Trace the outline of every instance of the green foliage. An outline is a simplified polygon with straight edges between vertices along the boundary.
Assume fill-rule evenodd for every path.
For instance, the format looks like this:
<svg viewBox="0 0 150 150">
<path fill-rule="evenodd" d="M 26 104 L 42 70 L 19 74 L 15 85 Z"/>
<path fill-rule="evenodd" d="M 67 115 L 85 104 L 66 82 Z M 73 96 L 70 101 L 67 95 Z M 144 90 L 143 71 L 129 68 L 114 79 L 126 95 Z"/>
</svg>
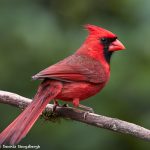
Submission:
<svg viewBox="0 0 150 150">
<path fill-rule="evenodd" d="M 149 11 L 150 1 L 134 0 L 113 0 L 84 0 L 80 1 L 70 0 L 29 0 L 23 1 L 15 0 L 11 1 L 7 0 L 1 0 L 0 3 L 0 83 L 0 89 L 17 93 L 27 97 L 33 97 L 36 91 L 39 81 L 33 82 L 30 77 L 43 69 L 74 52 L 83 42 L 87 34 L 82 26 L 87 23 L 98 25 L 108 29 L 117 34 L 119 38 L 126 46 L 126 50 L 115 53 L 111 62 L 111 78 L 106 88 L 99 94 L 82 103 L 93 108 L 97 113 L 119 118 L 125 120 L 139 124 L 148 128 L 150 127 L 150 111 L 149 107 L 150 103 L 150 68 L 150 45 L 149 41 L 150 37 L 150 32 L 149 28 L 150 24 L 150 9 Z M 39 144 L 42 149 L 80 150 L 103 149 L 109 149 L 114 150 L 118 149 L 125 150 L 129 149 L 136 150 L 145 150 L 150 149 L 149 143 L 138 140 L 133 137 L 122 135 L 82 124 L 77 122 L 64 120 L 60 123 L 46 122 L 40 119 L 39 120 L 21 144 Z M 10 106 L 0 104 L 0 131 L 6 126 L 21 112 Z"/>
</svg>

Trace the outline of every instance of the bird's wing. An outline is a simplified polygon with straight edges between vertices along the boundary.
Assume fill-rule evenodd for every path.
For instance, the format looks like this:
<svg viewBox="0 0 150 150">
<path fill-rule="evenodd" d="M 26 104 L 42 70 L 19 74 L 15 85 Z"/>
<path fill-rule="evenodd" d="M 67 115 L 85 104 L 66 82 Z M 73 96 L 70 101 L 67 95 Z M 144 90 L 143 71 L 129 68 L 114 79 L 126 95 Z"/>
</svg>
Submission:
<svg viewBox="0 0 150 150">
<path fill-rule="evenodd" d="M 73 55 L 45 69 L 34 76 L 33 75 L 33 79 L 42 79 L 49 78 L 64 81 L 68 82 L 72 82 L 77 81 L 75 82 L 82 81 L 96 83 L 102 83 L 106 81 L 106 73 L 104 69 L 101 64 L 97 61 L 84 56 Z"/>
</svg>

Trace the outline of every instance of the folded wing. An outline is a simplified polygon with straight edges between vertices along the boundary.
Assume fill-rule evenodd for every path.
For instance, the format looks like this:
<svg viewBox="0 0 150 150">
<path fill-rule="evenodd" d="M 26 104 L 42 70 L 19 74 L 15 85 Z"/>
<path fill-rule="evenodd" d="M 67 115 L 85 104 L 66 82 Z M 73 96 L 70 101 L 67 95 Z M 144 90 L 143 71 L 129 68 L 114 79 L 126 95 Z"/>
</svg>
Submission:
<svg viewBox="0 0 150 150">
<path fill-rule="evenodd" d="M 105 82 L 106 78 L 105 71 L 101 64 L 97 61 L 93 59 L 89 58 L 85 56 L 75 55 L 73 55 L 69 57 L 45 69 L 34 76 L 33 75 L 33 79 L 42 79 L 49 78 L 67 82 L 75 82 L 73 81 L 79 82 L 83 81 L 86 82 L 97 83 L 101 83 Z"/>
</svg>

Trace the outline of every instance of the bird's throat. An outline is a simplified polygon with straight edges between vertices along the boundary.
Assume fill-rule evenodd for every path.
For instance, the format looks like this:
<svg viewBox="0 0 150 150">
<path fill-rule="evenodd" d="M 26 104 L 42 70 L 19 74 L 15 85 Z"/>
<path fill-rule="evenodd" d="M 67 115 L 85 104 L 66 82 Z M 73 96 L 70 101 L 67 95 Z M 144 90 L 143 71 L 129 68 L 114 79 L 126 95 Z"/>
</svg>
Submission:
<svg viewBox="0 0 150 150">
<path fill-rule="evenodd" d="M 108 48 L 110 47 L 108 46 L 104 46 L 103 51 L 106 62 L 110 64 L 110 60 L 113 53 L 114 52 L 109 52 Z"/>
</svg>

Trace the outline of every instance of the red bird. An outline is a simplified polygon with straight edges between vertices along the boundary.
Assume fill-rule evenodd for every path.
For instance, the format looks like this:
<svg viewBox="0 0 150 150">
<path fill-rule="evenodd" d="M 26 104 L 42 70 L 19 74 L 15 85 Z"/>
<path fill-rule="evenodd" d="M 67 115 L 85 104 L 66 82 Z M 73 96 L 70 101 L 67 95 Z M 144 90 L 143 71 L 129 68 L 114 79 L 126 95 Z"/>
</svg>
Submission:
<svg viewBox="0 0 150 150">
<path fill-rule="evenodd" d="M 100 91 L 106 84 L 110 76 L 110 59 L 114 51 L 121 50 L 125 49 L 124 45 L 118 40 L 116 35 L 111 32 L 100 27 L 88 24 L 84 27 L 90 32 L 88 36 L 80 48 L 72 55 L 40 72 L 33 77 L 33 79 L 42 79 L 43 81 L 39 86 L 36 94 L 33 101 L 8 127 L 1 132 L 0 137 L 0 144 L 8 143 L 11 144 L 17 144 L 27 134 L 46 106 L 52 99 L 59 99 L 65 101 L 72 102 L 75 107 L 79 106 L 79 102 L 89 97 L 94 95 Z"/>
</svg>

